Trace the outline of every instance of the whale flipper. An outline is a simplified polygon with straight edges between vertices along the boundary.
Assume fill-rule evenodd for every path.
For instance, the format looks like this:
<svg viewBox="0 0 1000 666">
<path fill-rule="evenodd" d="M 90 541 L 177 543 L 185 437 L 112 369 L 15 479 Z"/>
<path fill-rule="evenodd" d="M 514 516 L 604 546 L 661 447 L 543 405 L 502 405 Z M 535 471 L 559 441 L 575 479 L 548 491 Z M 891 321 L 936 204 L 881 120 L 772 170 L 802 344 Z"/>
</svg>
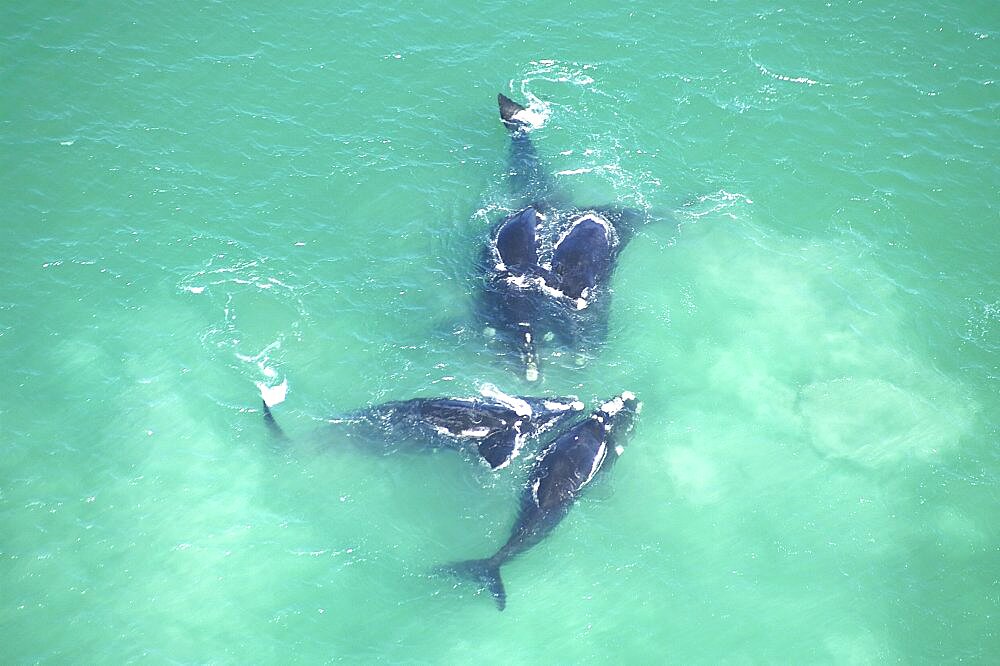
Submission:
<svg viewBox="0 0 1000 666">
<path fill-rule="evenodd" d="M 512 100 L 500 92 L 498 95 L 498 101 L 500 116 L 502 121 L 509 129 L 516 130 L 526 127 L 527 123 L 514 117 L 519 113 L 526 110 L 525 107 Z"/>
<path fill-rule="evenodd" d="M 266 401 L 262 400 L 264 419 L 265 423 L 274 436 L 279 440 L 287 440 L 287 436 L 275 419 Z"/>
<path fill-rule="evenodd" d="M 453 564 L 443 568 L 443 570 L 463 578 L 481 583 L 488 589 L 493 597 L 498 609 L 502 612 L 506 605 L 506 592 L 501 578 L 499 564 L 495 563 L 493 559 L 482 559 L 480 560 L 470 560 Z"/>
<path fill-rule="evenodd" d="M 490 465 L 494 471 L 505 467 L 517 454 L 517 441 L 518 433 L 511 430 L 504 430 L 484 438 L 478 445 L 478 452 Z"/>
<path fill-rule="evenodd" d="M 496 248 L 500 258 L 507 269 L 514 272 L 522 273 L 530 269 L 538 263 L 537 244 L 537 232 L 538 218 L 536 210 L 530 206 L 508 218 L 498 230 L 496 238 Z"/>
<path fill-rule="evenodd" d="M 607 280 L 611 270 L 613 251 L 606 224 L 603 220 L 599 221 L 592 216 L 586 216 L 574 226 L 570 232 L 559 242 L 554 251 L 552 261 L 552 272 L 558 276 L 558 286 L 565 295 L 573 299 L 580 299 L 586 291 Z"/>
</svg>

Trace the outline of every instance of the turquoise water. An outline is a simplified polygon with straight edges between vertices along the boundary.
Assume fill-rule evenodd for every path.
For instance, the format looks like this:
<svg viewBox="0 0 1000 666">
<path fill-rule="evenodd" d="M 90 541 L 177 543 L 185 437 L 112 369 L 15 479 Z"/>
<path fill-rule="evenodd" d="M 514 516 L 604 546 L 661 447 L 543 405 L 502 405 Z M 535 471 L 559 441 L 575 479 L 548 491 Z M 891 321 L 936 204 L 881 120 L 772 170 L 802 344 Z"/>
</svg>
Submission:
<svg viewBox="0 0 1000 666">
<path fill-rule="evenodd" d="M 995 663 L 1000 660 L 1000 453 L 1000 236 L 998 232 L 1000 9 L 993 2 L 896 3 L 635 3 L 619 10 L 602 3 L 329 5 L 118 3 L 74 8 L 34 2 L 1 9 L 0 202 L 5 233 L 0 292 L 0 353 L 5 385 L 0 402 L 0 654 L 5 663 L 375 662 L 398 663 Z M 507 537 L 527 459 L 495 476 L 453 453 L 370 457 L 318 445 L 312 434 L 326 417 L 375 402 L 419 396 L 471 395 L 488 382 L 514 394 L 577 395 L 589 405 L 630 388 L 645 404 L 627 453 L 547 540 L 504 568 L 509 606 L 499 614 L 486 594 L 432 573 L 442 563 L 490 554 Z M 652 210 L 658 218 L 627 246 L 614 277 L 610 340 L 580 361 L 548 355 L 542 381 L 529 385 L 497 360 L 471 319 L 473 261 L 488 230 L 510 205 L 504 183 L 507 137 L 495 114 L 500 91 L 520 100 L 537 99 L 548 117 L 532 138 L 561 185 L 586 202 L 616 201 Z M 283 448 L 265 436 L 254 382 L 288 381 L 288 399 L 275 410 L 294 442 Z"/>
</svg>

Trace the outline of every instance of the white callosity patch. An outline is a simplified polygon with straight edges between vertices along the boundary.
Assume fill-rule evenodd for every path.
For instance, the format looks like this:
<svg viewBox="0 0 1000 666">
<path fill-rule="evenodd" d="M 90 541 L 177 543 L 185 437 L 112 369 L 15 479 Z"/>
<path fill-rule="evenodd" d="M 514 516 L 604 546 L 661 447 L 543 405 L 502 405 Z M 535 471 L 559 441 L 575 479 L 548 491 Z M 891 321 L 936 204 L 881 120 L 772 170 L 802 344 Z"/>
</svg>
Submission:
<svg viewBox="0 0 1000 666">
<path fill-rule="evenodd" d="M 537 366 L 533 363 L 529 363 L 525 371 L 525 379 L 530 382 L 538 381 L 539 376 L 539 372 Z"/>
<path fill-rule="evenodd" d="M 630 401 L 635 399 L 635 395 L 629 391 L 625 391 L 620 395 L 604 403 L 600 407 L 600 411 L 611 416 L 615 415 L 625 407 L 625 401 Z"/>
<path fill-rule="evenodd" d="M 444 426 L 434 426 L 435 431 L 440 435 L 454 437 L 480 439 L 487 436 L 490 432 L 489 428 L 484 427 L 472 428 L 463 430 L 456 432 Z"/>
<path fill-rule="evenodd" d="M 578 411 L 582 410 L 584 406 L 582 402 L 578 400 L 574 400 L 569 403 L 561 403 L 544 399 L 543 404 L 544 408 L 550 411 L 565 411 L 569 410 Z"/>
</svg>

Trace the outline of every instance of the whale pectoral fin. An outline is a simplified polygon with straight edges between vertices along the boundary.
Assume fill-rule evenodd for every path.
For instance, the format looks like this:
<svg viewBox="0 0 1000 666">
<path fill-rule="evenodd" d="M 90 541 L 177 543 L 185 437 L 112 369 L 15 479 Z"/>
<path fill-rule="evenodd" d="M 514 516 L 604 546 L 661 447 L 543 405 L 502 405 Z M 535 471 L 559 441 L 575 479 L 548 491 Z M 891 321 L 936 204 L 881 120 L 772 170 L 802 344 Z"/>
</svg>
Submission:
<svg viewBox="0 0 1000 666">
<path fill-rule="evenodd" d="M 284 441 L 288 439 L 286 435 L 280 426 L 276 421 L 266 401 L 262 400 L 263 412 L 265 424 L 274 437 L 280 441 Z"/>
<path fill-rule="evenodd" d="M 507 218 L 499 228 L 496 235 L 496 248 L 501 260 L 508 268 L 521 271 L 528 270 L 538 263 L 536 231 L 538 217 L 535 209 L 529 206 L 523 210 Z"/>
<path fill-rule="evenodd" d="M 526 107 L 520 105 L 501 93 L 498 96 L 498 101 L 500 116 L 503 123 L 510 129 L 519 129 L 524 127 L 525 123 L 514 118 L 515 115 L 526 110 Z"/>
<path fill-rule="evenodd" d="M 507 466 L 516 454 L 516 433 L 511 429 L 505 429 L 488 436 L 481 441 L 478 446 L 479 453 L 490 465 L 494 471 Z"/>
</svg>

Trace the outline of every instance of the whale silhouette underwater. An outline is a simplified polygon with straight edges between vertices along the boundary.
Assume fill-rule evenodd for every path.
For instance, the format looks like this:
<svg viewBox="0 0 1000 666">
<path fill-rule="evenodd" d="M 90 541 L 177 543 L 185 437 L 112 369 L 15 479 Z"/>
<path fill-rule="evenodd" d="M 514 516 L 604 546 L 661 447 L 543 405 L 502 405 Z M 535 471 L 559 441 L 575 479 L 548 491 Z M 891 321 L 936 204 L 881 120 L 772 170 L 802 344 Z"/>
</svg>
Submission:
<svg viewBox="0 0 1000 666">
<path fill-rule="evenodd" d="M 538 340 L 555 341 L 576 352 L 589 351 L 606 340 L 610 297 L 610 279 L 620 253 L 641 226 L 651 219 L 647 212 L 625 207 L 572 205 L 543 168 L 530 136 L 529 110 L 500 93 L 498 101 L 501 122 L 508 128 L 510 137 L 509 179 L 514 195 L 529 205 L 498 222 L 480 256 L 476 314 L 488 336 L 497 338 L 508 355 L 516 357 L 525 378 L 531 382 L 540 378 Z"/>
<path fill-rule="evenodd" d="M 600 404 L 590 415 L 580 417 L 585 405 L 574 397 L 513 397 L 487 383 L 479 396 L 420 398 L 376 404 L 329 420 L 320 433 L 333 441 L 354 443 L 362 451 L 387 454 L 399 451 L 459 450 L 483 461 L 494 471 L 508 467 L 530 441 L 549 437 L 536 454 L 520 494 L 519 508 L 508 539 L 492 556 L 441 566 L 437 571 L 475 582 L 490 592 L 499 610 L 505 609 L 507 596 L 499 570 L 510 560 L 535 546 L 553 531 L 592 482 L 622 454 L 642 406 L 634 394 L 628 390 Z M 582 352 L 601 344 L 607 334 L 609 282 L 619 254 L 648 215 L 632 209 L 608 206 L 582 208 L 568 204 L 541 167 L 530 137 L 527 109 L 500 93 L 498 100 L 501 121 L 509 129 L 511 141 L 511 184 L 528 205 L 500 221 L 489 236 L 477 268 L 481 277 L 476 312 L 489 331 L 507 347 L 505 355 L 515 354 L 528 381 L 540 378 L 536 334 Z M 260 384 L 265 424 L 278 439 L 288 439 L 273 415 L 265 387 Z"/>
</svg>

